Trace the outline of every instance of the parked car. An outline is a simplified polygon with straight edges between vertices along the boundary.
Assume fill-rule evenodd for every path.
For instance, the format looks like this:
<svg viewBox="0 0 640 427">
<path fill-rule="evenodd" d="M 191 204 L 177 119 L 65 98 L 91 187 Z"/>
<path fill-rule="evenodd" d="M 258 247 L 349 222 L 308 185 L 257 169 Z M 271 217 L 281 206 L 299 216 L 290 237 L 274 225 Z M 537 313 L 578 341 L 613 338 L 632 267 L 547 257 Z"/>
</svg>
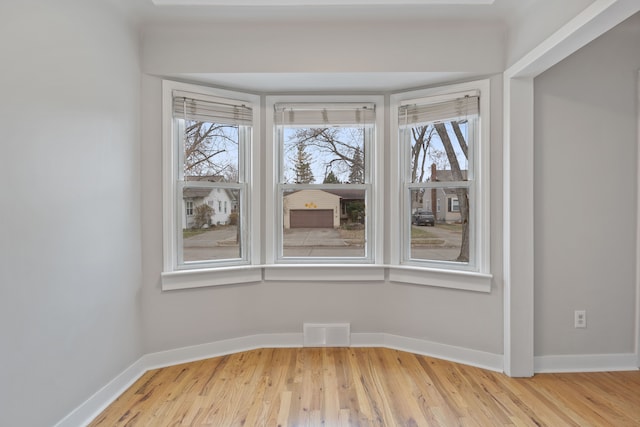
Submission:
<svg viewBox="0 0 640 427">
<path fill-rule="evenodd" d="M 435 218 L 432 212 L 424 210 L 419 209 L 414 212 L 411 219 L 412 224 L 422 226 L 420 225 L 435 226 Z"/>
</svg>

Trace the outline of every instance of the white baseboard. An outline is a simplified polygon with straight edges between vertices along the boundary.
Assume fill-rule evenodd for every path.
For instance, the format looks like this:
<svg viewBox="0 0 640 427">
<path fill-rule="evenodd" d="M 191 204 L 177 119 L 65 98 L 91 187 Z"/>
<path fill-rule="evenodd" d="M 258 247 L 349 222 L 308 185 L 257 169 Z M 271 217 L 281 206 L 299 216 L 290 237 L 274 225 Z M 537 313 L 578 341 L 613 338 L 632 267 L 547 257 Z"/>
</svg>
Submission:
<svg viewBox="0 0 640 427">
<path fill-rule="evenodd" d="M 637 361 L 637 355 L 633 353 L 624 353 L 622 354 L 604 354 L 582 355 L 566 355 L 544 356 L 538 356 L 534 358 L 534 372 L 539 373 L 587 372 L 624 371 L 638 370 Z"/>
<path fill-rule="evenodd" d="M 263 334 L 236 338 L 199 345 L 146 354 L 124 371 L 108 384 L 59 422 L 55 427 L 75 427 L 87 425 L 132 384 L 148 370 L 251 350 L 265 348 L 303 347 L 303 333 L 289 333 L 287 334 Z M 384 347 L 433 357 L 496 371 L 502 371 L 502 355 L 489 353 L 417 339 L 382 333 L 352 333 L 351 338 L 351 347 Z"/>
<path fill-rule="evenodd" d="M 159 352 L 146 354 L 139 359 L 86 401 L 55 425 L 55 427 L 71 427 L 86 426 L 129 387 L 145 373 L 149 370 L 215 357 L 261 348 L 273 347 L 302 347 L 303 334 L 269 334 L 248 336 Z"/>
<path fill-rule="evenodd" d="M 215 357 L 262 348 L 278 348 L 299 347 L 303 346 L 303 333 L 289 333 L 287 334 L 264 334 L 248 336 L 213 342 L 200 345 L 186 347 L 148 354 L 142 357 L 147 370 L 154 369 Z"/>
<path fill-rule="evenodd" d="M 72 427 L 85 426 L 96 417 L 119 396 L 125 391 L 148 370 L 143 361 L 144 357 L 139 359 L 117 376 L 78 407 L 55 425 L 55 427 Z"/>
<path fill-rule="evenodd" d="M 55 427 L 72 427 L 85 426 L 91 421 L 148 370 L 251 350 L 265 348 L 303 347 L 304 338 L 302 333 L 285 333 L 281 334 L 265 334 L 242 337 L 148 354 L 143 356 L 55 425 Z M 442 359 L 499 372 L 503 372 L 503 355 L 496 354 L 407 337 L 383 333 L 352 333 L 351 338 L 351 347 L 384 347 Z M 558 372 L 584 372 L 638 370 L 638 356 L 632 353 L 625 354 L 575 355 L 541 356 L 535 358 L 535 373 Z"/>
<path fill-rule="evenodd" d="M 394 335 L 386 334 L 384 347 L 392 348 L 441 359 L 498 372 L 503 372 L 503 355 L 486 352 L 423 340 Z"/>
</svg>

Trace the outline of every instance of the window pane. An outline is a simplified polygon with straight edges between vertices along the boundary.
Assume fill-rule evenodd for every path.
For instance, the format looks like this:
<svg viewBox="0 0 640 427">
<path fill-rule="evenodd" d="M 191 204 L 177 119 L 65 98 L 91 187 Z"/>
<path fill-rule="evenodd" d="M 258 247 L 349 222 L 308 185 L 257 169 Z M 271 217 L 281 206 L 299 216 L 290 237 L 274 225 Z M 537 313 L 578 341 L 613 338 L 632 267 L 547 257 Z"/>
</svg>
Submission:
<svg viewBox="0 0 640 427">
<path fill-rule="evenodd" d="M 283 182 L 304 184 L 311 183 L 321 183 L 334 184 L 345 183 L 360 184 L 365 182 L 365 126 L 344 127 L 283 127 L 283 144 L 282 151 L 283 175 Z"/>
<path fill-rule="evenodd" d="M 366 227 L 365 214 L 366 190 L 342 189 L 304 189 L 302 190 L 287 190 L 283 192 L 283 257 L 366 257 L 365 246 Z"/>
<path fill-rule="evenodd" d="M 182 238 L 182 249 L 184 262 L 236 259 L 241 257 L 241 237 L 238 218 L 240 213 L 240 190 L 220 188 L 185 187 L 183 191 Z M 228 208 L 220 210 L 219 205 Z"/>
<path fill-rule="evenodd" d="M 205 180 L 217 182 L 238 182 L 239 158 L 239 127 L 235 125 L 187 120 L 185 126 L 184 151 L 184 172 L 185 180 Z"/>
<path fill-rule="evenodd" d="M 410 254 L 410 259 L 421 260 L 446 261 L 469 263 L 469 221 L 471 213 L 468 198 L 468 189 L 451 187 L 452 188 L 431 188 L 410 190 L 411 205 L 410 238 L 411 243 Z M 442 207 L 434 211 L 433 206 Z"/>
<path fill-rule="evenodd" d="M 414 126 L 406 130 L 411 141 L 410 162 L 410 182 L 414 183 L 433 182 L 462 181 L 467 180 L 469 164 L 470 139 L 468 137 L 469 119 L 449 121 L 444 123 L 433 123 Z"/>
</svg>

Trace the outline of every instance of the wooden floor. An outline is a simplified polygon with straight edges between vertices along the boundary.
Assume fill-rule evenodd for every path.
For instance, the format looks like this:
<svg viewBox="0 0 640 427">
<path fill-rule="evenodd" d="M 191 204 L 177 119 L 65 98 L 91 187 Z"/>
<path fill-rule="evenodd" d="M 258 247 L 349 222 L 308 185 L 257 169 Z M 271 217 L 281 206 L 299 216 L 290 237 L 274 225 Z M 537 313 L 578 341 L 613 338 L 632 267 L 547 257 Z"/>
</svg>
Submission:
<svg viewBox="0 0 640 427">
<path fill-rule="evenodd" d="M 413 426 L 640 426 L 640 371 L 607 373 L 561 374 L 541 374 L 529 379 L 512 379 L 502 374 L 405 352 L 378 348 L 299 348 L 295 349 L 262 349 L 149 371 L 89 425 L 96 426 Z"/>
</svg>

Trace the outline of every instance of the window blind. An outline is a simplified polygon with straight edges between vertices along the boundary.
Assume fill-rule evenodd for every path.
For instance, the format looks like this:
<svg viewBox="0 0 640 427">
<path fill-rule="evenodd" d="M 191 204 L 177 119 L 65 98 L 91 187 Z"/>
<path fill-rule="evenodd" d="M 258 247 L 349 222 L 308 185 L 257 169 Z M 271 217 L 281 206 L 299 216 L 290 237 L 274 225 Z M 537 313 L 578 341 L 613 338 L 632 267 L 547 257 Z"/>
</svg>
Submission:
<svg viewBox="0 0 640 427">
<path fill-rule="evenodd" d="M 217 101 L 192 98 L 187 95 L 174 92 L 173 101 L 173 116 L 177 118 L 184 118 L 188 120 L 235 125 L 247 125 L 252 123 L 252 109 L 246 105 L 224 100 Z"/>
<path fill-rule="evenodd" d="M 317 104 L 310 103 L 308 104 L 276 104 L 274 110 L 274 120 L 277 125 L 308 126 L 353 125 L 373 124 L 375 120 L 375 104 L 369 103 L 360 104 L 348 103 L 326 104 L 327 103 Z"/>
<path fill-rule="evenodd" d="M 458 119 L 479 114 L 479 96 L 465 96 L 465 97 L 443 102 L 427 104 L 411 104 L 401 106 L 399 110 L 399 125 L 414 125 L 420 123 L 427 123 L 447 121 Z"/>
</svg>

